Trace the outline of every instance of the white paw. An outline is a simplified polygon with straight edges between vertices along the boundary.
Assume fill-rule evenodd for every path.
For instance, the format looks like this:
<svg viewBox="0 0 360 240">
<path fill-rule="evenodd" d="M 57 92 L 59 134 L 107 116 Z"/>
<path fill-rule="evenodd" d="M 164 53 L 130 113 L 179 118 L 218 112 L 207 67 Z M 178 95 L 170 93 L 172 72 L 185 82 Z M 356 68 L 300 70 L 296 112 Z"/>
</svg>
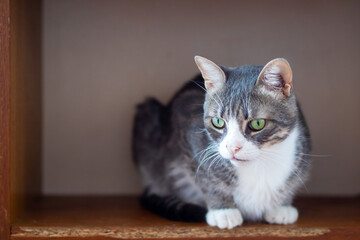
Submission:
<svg viewBox="0 0 360 240">
<path fill-rule="evenodd" d="M 278 208 L 266 211 L 264 215 L 264 219 L 269 223 L 276 224 L 291 224 L 295 222 L 298 218 L 298 213 L 297 209 L 291 206 L 280 206 Z"/>
<path fill-rule="evenodd" d="M 224 228 L 230 229 L 236 226 L 240 226 L 243 222 L 243 219 L 239 210 L 235 208 L 231 208 L 233 209 L 220 209 L 210 210 L 207 212 L 206 219 L 207 223 L 211 226 L 216 226 L 222 229 L 226 229 Z"/>
</svg>

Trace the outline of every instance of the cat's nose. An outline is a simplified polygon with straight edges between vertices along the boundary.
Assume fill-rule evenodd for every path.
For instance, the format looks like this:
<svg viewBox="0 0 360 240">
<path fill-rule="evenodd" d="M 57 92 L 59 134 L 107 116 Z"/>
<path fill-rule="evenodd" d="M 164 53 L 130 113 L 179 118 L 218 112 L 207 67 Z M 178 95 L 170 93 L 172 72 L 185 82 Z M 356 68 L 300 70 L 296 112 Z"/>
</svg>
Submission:
<svg viewBox="0 0 360 240">
<path fill-rule="evenodd" d="M 234 155 L 239 151 L 240 151 L 242 147 L 240 146 L 227 146 L 228 150 Z"/>
</svg>

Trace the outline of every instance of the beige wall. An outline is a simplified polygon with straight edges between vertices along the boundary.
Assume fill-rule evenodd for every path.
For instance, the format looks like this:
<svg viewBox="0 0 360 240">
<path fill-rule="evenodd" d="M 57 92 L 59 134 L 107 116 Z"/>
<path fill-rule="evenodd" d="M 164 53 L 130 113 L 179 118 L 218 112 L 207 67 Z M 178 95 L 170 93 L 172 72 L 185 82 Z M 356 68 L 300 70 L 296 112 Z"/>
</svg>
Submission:
<svg viewBox="0 0 360 240">
<path fill-rule="evenodd" d="M 286 57 L 293 67 L 295 90 L 308 120 L 311 129 L 314 146 L 313 154 L 330 155 L 326 157 L 313 157 L 312 179 L 306 184 L 309 194 L 360 194 L 360 78 L 360 1 L 108 1 L 62 1 L 44 0 L 43 66 L 44 90 L 44 132 L 43 191 L 47 194 L 115 194 L 140 192 L 140 180 L 131 160 L 130 147 L 132 121 L 135 105 L 148 96 L 155 96 L 166 103 L 175 91 L 197 72 L 193 59 L 193 55 L 203 55 L 222 65 L 263 64 L 276 57 Z"/>
</svg>

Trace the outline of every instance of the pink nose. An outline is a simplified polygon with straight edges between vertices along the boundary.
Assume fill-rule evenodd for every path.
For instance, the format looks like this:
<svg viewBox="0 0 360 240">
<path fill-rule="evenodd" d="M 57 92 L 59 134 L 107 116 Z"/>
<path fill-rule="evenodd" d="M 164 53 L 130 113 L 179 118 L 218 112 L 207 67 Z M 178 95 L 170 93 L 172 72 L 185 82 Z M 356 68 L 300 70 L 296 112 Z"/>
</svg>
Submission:
<svg viewBox="0 0 360 240">
<path fill-rule="evenodd" d="M 234 155 L 240 150 L 241 150 L 242 147 L 240 146 L 226 146 L 230 152 Z"/>
</svg>

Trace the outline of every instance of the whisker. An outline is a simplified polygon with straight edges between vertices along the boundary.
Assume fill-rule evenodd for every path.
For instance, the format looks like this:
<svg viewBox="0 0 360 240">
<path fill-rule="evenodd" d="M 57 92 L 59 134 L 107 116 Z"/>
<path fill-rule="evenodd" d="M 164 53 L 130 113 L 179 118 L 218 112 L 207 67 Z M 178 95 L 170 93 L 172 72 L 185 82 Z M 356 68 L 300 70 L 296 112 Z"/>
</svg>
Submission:
<svg viewBox="0 0 360 240">
<path fill-rule="evenodd" d="M 332 157 L 332 155 L 328 155 L 316 154 L 309 154 L 298 152 L 297 154 L 308 156 L 315 157 L 323 158 Z"/>
<path fill-rule="evenodd" d="M 213 158 L 213 159 L 208 168 L 208 172 L 209 171 L 213 164 L 217 161 L 218 157 L 217 157 Z M 218 154 L 218 153 L 217 152 L 217 154 Z"/>
<path fill-rule="evenodd" d="M 224 105 L 220 105 L 218 101 L 209 94 L 207 95 L 216 102 L 220 108 Z M 199 84 L 197 82 L 193 81 L 192 82 L 194 83 L 198 86 L 205 91 L 206 94 L 207 92 L 207 90 Z M 218 96 L 216 92 L 215 91 L 215 95 L 219 97 L 220 96 Z M 221 102 L 221 99 L 219 98 L 220 100 Z"/>
<path fill-rule="evenodd" d="M 209 161 L 210 159 L 218 153 L 216 150 L 216 144 L 210 144 L 207 148 L 201 151 L 200 157 L 200 161 L 196 171 L 196 177 L 198 173 L 198 172 L 202 165 Z"/>
<path fill-rule="evenodd" d="M 218 166 L 220 164 L 218 163 L 223 163 L 224 159 L 219 155 L 218 159 L 219 157 L 219 159 L 214 168 L 215 169 L 221 166 L 222 165 Z"/>
<path fill-rule="evenodd" d="M 195 131 L 195 133 L 201 133 L 206 132 L 206 129 L 204 128 L 200 128 L 199 131 Z"/>
<path fill-rule="evenodd" d="M 332 155 L 314 154 L 311 154 L 299 152 L 296 152 L 296 154 L 302 155 L 306 156 L 315 157 L 323 158 L 332 157 Z M 277 154 L 277 151 L 268 149 L 264 149 L 261 151 L 268 153 Z"/>
<path fill-rule="evenodd" d="M 194 155 L 193 160 L 200 154 L 210 150 L 216 149 L 217 145 L 215 144 L 210 144 L 208 147 L 198 152 L 198 153 Z"/>
<path fill-rule="evenodd" d="M 206 88 L 205 88 L 195 81 L 191 81 L 194 83 L 199 87 L 204 90 L 205 93 L 207 93 L 207 92 Z"/>
</svg>

